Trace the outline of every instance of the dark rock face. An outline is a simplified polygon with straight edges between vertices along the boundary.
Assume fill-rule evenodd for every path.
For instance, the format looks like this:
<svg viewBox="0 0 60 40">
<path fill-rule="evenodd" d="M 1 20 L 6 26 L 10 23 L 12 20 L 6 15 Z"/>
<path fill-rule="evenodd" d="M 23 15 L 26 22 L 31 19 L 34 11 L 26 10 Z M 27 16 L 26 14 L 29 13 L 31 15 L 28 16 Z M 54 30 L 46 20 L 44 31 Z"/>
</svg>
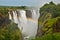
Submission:
<svg viewBox="0 0 60 40">
<path fill-rule="evenodd" d="M 38 28 L 36 37 L 41 37 L 43 35 L 42 30 L 41 28 L 43 27 L 39 26 Z"/>
<path fill-rule="evenodd" d="M 32 12 L 30 10 L 26 10 L 26 14 L 27 18 L 32 18 Z"/>
<path fill-rule="evenodd" d="M 18 18 L 20 16 L 21 18 L 21 15 L 19 11 L 16 11 L 17 15 Z"/>
<path fill-rule="evenodd" d="M 10 22 L 9 18 L 7 16 L 5 17 L 1 15 L 0 16 L 0 26 L 3 26 L 9 24 Z"/>
</svg>

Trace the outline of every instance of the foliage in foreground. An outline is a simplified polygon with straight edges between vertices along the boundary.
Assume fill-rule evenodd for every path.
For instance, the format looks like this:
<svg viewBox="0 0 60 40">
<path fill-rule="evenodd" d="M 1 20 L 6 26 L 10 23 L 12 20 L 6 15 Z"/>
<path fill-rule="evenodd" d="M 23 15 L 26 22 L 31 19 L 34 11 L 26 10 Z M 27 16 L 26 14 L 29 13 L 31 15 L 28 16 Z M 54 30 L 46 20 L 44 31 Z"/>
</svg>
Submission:
<svg viewBox="0 0 60 40">
<path fill-rule="evenodd" d="M 41 37 L 39 37 L 31 40 L 60 40 L 60 33 L 56 33 L 52 34 L 47 34 Z"/>
<path fill-rule="evenodd" d="M 21 40 L 21 33 L 16 24 L 12 23 L 9 24 L 4 27 L 0 28 L 0 40 Z"/>
</svg>

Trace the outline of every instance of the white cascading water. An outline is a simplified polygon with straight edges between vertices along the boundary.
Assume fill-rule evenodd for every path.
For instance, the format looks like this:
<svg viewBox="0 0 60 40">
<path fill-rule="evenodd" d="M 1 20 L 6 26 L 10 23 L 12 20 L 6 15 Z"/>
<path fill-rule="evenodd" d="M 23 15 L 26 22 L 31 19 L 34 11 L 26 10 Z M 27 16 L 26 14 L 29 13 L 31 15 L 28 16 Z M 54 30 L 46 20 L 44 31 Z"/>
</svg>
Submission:
<svg viewBox="0 0 60 40">
<path fill-rule="evenodd" d="M 25 10 L 17 10 L 17 12 L 16 11 L 13 11 L 13 20 L 14 20 L 14 23 L 18 24 L 18 28 L 22 31 L 22 35 L 23 35 L 24 40 L 30 39 L 29 38 L 34 38 L 36 35 L 37 34 L 37 29 L 38 29 L 38 18 L 39 18 L 39 13 L 36 10 L 30 10 L 32 15 L 31 14 L 32 18 L 31 17 L 30 18 L 27 18 L 27 16 L 26 16 L 26 11 Z M 9 18 L 10 18 L 10 20 L 12 20 L 11 14 L 9 13 Z M 17 16 L 18 13 L 21 15 Z M 17 12 L 19 12 L 17 13 Z M 29 14 L 29 13 L 28 13 Z"/>
<path fill-rule="evenodd" d="M 12 20 L 12 16 L 11 16 L 10 12 L 8 12 L 9 14 L 9 19 Z"/>
<path fill-rule="evenodd" d="M 13 22 L 17 24 L 18 24 L 18 20 L 16 11 L 12 11 L 13 15 Z"/>
</svg>

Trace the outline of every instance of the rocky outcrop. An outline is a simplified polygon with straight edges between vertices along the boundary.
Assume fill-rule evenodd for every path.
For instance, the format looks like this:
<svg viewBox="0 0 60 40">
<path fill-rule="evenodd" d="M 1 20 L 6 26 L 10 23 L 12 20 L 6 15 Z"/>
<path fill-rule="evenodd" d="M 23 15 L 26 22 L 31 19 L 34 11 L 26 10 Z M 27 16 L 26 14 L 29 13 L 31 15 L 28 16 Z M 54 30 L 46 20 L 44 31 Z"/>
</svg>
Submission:
<svg viewBox="0 0 60 40">
<path fill-rule="evenodd" d="M 0 14 L 0 26 L 4 26 L 10 23 L 10 21 L 8 17 L 9 16 L 5 16 Z"/>
</svg>

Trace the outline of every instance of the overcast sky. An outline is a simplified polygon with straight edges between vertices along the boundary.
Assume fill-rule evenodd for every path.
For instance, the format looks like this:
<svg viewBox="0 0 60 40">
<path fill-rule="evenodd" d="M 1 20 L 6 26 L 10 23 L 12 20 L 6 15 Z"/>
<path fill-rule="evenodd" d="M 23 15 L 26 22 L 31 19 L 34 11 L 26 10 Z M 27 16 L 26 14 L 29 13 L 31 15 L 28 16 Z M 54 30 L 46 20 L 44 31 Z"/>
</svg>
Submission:
<svg viewBox="0 0 60 40">
<path fill-rule="evenodd" d="M 46 3 L 50 2 L 51 0 L 0 0 L 0 5 L 11 6 L 35 6 L 39 7 Z M 54 3 L 60 3 L 60 0 L 52 0 Z"/>
</svg>

